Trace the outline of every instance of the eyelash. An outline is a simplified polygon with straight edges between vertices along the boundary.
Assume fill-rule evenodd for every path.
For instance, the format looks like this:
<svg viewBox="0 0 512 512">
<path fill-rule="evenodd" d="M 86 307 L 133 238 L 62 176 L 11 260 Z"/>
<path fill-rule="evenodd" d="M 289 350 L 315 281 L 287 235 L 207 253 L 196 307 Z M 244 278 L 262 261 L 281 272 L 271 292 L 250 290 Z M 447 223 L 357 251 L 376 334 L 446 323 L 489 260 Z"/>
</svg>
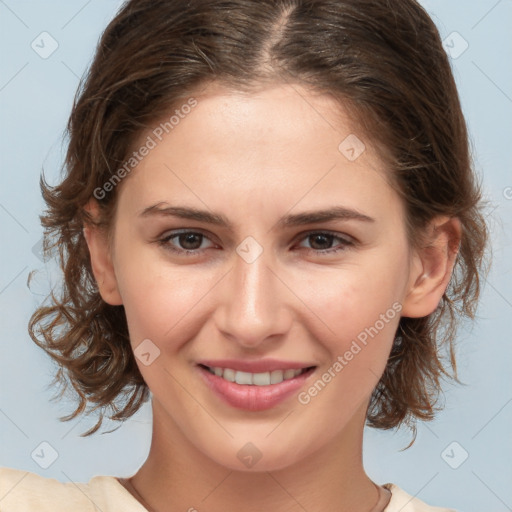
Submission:
<svg viewBox="0 0 512 512">
<path fill-rule="evenodd" d="M 324 255 L 332 255 L 345 250 L 350 247 L 355 245 L 355 241 L 346 238 L 329 231 L 312 231 L 301 234 L 300 240 L 304 240 L 314 236 L 322 235 L 326 235 L 329 237 L 333 237 L 333 242 L 337 240 L 341 247 L 332 248 L 320 250 L 321 249 L 303 248 L 309 251 L 313 251 L 315 254 Z M 195 250 L 180 249 L 173 247 L 170 243 L 171 240 L 177 238 L 182 235 L 192 234 L 201 236 L 204 239 L 210 240 L 207 235 L 199 231 L 185 230 L 180 231 L 175 231 L 158 240 L 157 243 L 165 249 L 176 254 L 190 257 L 197 256 L 206 249 L 193 249 Z"/>
</svg>

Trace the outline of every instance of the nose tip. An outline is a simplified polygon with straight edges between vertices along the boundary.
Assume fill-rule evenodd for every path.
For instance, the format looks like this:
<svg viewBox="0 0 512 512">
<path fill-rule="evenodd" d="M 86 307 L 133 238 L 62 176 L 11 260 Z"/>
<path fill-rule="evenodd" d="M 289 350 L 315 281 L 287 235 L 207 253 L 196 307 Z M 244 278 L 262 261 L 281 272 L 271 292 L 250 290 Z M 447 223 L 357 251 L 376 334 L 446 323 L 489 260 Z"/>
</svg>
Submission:
<svg viewBox="0 0 512 512">
<path fill-rule="evenodd" d="M 255 240 L 246 240 L 236 249 L 242 253 L 236 256 L 234 266 L 225 282 L 220 304 L 216 312 L 216 325 L 225 337 L 234 341 L 246 348 L 255 348 L 270 340 L 274 342 L 289 330 L 291 323 L 291 317 L 287 304 L 287 300 L 282 285 L 275 275 L 263 253 L 261 246 L 254 244 Z"/>
</svg>

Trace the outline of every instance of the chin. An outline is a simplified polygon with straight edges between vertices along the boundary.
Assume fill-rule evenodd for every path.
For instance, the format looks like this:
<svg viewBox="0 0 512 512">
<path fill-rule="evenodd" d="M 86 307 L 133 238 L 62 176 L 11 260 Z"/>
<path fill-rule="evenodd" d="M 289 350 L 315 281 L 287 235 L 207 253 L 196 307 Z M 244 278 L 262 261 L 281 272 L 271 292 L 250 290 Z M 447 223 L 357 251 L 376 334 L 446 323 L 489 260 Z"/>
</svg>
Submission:
<svg viewBox="0 0 512 512">
<path fill-rule="evenodd" d="M 273 472 L 285 469 L 299 462 L 296 457 L 290 457 L 290 454 L 283 453 L 279 451 L 276 453 L 269 453 L 269 450 L 265 450 L 264 453 L 261 451 L 253 455 L 249 455 L 249 451 L 239 457 L 238 453 L 234 457 L 230 454 L 225 454 L 215 462 L 230 470 L 245 473 L 254 473 Z M 244 447 L 239 451 L 244 451 Z"/>
<path fill-rule="evenodd" d="M 304 449 L 312 440 L 294 441 L 288 437 L 285 441 L 277 436 L 272 441 L 268 435 L 249 435 L 242 437 L 238 436 L 227 443 L 218 442 L 213 446 L 205 446 L 202 453 L 216 464 L 232 471 L 249 473 L 272 472 L 284 469 L 300 463 L 310 452 L 314 452 L 320 446 L 309 446 L 309 451 Z"/>
</svg>

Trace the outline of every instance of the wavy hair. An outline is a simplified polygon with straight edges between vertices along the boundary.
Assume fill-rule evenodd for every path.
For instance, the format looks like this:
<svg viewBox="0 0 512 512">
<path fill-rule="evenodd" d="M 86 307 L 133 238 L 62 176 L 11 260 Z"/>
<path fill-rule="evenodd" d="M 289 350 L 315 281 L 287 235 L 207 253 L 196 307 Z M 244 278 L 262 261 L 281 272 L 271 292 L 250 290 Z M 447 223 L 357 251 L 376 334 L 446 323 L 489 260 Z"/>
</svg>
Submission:
<svg viewBox="0 0 512 512">
<path fill-rule="evenodd" d="M 84 436 L 99 430 L 104 417 L 125 421 L 150 397 L 148 389 L 138 369 L 129 341 L 124 307 L 108 305 L 101 299 L 93 274 L 82 227 L 93 220 L 83 207 L 120 170 L 141 134 L 204 85 L 214 82 L 241 90 L 252 90 L 271 82 L 300 84 L 334 97 L 348 109 L 387 162 L 393 183 L 406 206 L 408 235 L 412 244 L 420 244 L 422 230 L 433 217 L 444 214 L 461 220 L 462 237 L 452 279 L 436 311 L 425 318 L 401 318 L 387 366 L 371 398 L 367 413 L 368 426 L 386 429 L 434 418 L 443 377 L 456 377 L 454 343 L 458 321 L 473 317 L 479 294 L 479 278 L 485 266 L 487 230 L 482 211 L 481 191 L 471 161 L 467 130 L 450 64 L 434 23 L 416 0 L 131 0 L 124 3 L 101 37 L 92 63 L 77 92 L 67 128 L 68 144 L 62 181 L 52 187 L 41 177 L 41 189 L 47 208 L 41 219 L 45 232 L 44 248 L 48 254 L 57 247 L 64 283 L 30 318 L 30 337 L 56 361 L 59 367 L 54 382 L 74 391 L 79 405 L 62 421 L 97 410 L 100 418 Z M 97 224 L 109 232 L 119 186 L 97 197 L 101 215 Z"/>
</svg>

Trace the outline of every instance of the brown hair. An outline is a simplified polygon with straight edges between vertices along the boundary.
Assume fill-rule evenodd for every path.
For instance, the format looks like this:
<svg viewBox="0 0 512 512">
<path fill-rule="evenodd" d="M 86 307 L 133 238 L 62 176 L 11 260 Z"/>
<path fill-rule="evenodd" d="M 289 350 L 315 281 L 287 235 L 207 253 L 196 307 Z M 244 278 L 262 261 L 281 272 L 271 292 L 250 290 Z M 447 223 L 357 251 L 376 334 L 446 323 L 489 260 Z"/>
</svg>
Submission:
<svg viewBox="0 0 512 512">
<path fill-rule="evenodd" d="M 113 177 L 126 160 L 138 137 L 202 86 L 214 82 L 243 90 L 273 81 L 301 84 L 334 97 L 350 110 L 389 165 L 393 181 L 406 205 L 408 233 L 413 244 L 418 242 L 422 228 L 438 214 L 460 218 L 463 232 L 455 269 L 446 292 L 436 311 L 426 318 L 401 318 L 387 367 L 372 396 L 367 413 L 367 424 L 381 429 L 433 418 L 442 378 L 456 371 L 453 346 L 457 321 L 464 316 L 473 317 L 479 293 L 479 279 L 486 246 L 486 226 L 480 210 L 480 192 L 472 169 L 466 127 L 450 66 L 435 25 L 420 5 L 413 0 L 128 0 L 102 35 L 92 64 L 77 93 L 68 125 L 69 141 L 63 181 L 53 188 L 41 177 L 41 187 L 48 209 L 41 218 L 45 231 L 45 248 L 48 254 L 57 246 L 64 275 L 63 288 L 33 314 L 29 327 L 32 339 L 60 364 L 54 381 L 62 385 L 62 393 L 71 386 L 78 394 L 78 407 L 64 421 L 88 411 L 99 411 L 98 423 L 84 435 L 97 431 L 104 416 L 121 421 L 134 414 L 150 395 L 131 353 L 124 307 L 107 305 L 99 296 L 82 230 L 85 222 L 93 222 L 83 207 Z M 109 230 L 118 192 L 114 188 L 97 200 L 102 214 L 98 224 Z"/>
</svg>

